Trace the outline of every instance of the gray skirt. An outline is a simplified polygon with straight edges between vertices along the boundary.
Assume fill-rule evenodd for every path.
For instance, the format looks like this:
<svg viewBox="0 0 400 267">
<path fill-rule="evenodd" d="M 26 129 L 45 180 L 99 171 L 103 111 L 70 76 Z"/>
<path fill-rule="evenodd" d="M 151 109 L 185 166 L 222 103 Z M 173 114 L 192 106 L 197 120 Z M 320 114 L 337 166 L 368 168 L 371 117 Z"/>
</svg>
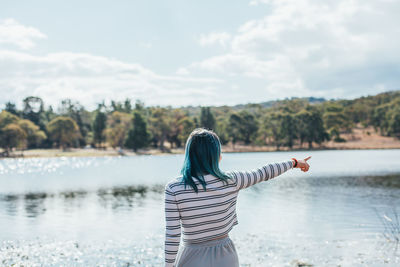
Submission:
<svg viewBox="0 0 400 267">
<path fill-rule="evenodd" d="M 195 244 L 185 243 L 179 248 L 176 260 L 176 267 L 238 267 L 239 265 L 238 256 L 234 245 L 232 241 L 229 237 L 213 240 Z"/>
</svg>

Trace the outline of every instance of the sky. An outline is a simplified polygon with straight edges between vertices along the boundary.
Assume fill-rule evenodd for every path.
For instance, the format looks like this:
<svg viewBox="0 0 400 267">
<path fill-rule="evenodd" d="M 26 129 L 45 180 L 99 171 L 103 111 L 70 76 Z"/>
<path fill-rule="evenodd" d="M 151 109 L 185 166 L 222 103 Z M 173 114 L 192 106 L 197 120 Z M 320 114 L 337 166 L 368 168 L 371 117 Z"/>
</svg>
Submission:
<svg viewBox="0 0 400 267">
<path fill-rule="evenodd" d="M 22 99 L 32 95 L 42 97 L 46 105 L 57 106 L 61 100 L 69 98 L 91 108 L 104 100 L 109 103 L 111 99 L 121 101 L 127 98 L 143 101 L 147 106 L 229 105 L 261 102 L 294 97 L 315 97 L 348 99 L 400 89 L 400 0 L 250 0 L 214 1 L 171 0 L 165 1 L 145 0 L 92 1 L 16 0 L 2 0 L 0 11 L 0 109 L 9 101 L 21 106 Z"/>
</svg>

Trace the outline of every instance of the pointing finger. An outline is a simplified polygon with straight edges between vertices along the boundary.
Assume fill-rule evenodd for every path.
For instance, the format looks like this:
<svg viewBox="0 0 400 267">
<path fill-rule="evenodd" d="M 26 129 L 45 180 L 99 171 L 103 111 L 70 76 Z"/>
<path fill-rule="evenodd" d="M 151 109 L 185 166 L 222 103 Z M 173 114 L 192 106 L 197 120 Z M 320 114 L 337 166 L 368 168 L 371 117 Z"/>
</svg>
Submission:
<svg viewBox="0 0 400 267">
<path fill-rule="evenodd" d="M 303 160 L 307 161 L 312 157 L 310 156 L 306 158 Z"/>
</svg>

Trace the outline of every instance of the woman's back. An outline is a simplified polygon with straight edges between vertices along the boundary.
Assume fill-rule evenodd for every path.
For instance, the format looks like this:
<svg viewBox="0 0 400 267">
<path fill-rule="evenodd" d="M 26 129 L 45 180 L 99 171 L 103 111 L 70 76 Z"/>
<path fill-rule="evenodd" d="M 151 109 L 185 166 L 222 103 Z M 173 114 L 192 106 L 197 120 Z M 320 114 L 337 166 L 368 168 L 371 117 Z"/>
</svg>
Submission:
<svg viewBox="0 0 400 267">
<path fill-rule="evenodd" d="M 235 209 L 238 190 L 234 179 L 225 182 L 211 175 L 205 175 L 204 178 L 207 184 L 205 191 L 198 182 L 199 191 L 197 193 L 189 186 L 185 186 L 182 179 L 178 178 L 171 182 L 166 187 L 166 191 L 171 193 L 170 198 L 167 202 L 166 211 L 170 216 L 166 218 L 172 220 L 179 216 L 181 221 L 183 240 L 184 242 L 197 243 L 214 239 L 226 235 L 237 222 Z"/>
<path fill-rule="evenodd" d="M 225 236 L 231 230 L 234 225 L 238 224 L 236 213 L 236 201 L 239 190 L 246 188 L 257 183 L 271 179 L 285 172 L 293 167 L 293 161 L 285 161 L 285 162 L 269 164 L 255 170 L 242 172 L 236 171 L 227 174 L 232 178 L 224 181 L 212 175 L 207 175 L 203 176 L 206 183 L 206 188 L 205 190 L 199 182 L 195 182 L 198 188 L 198 193 L 191 186 L 185 185 L 182 178 L 177 178 L 166 185 L 165 190 L 166 237 L 165 244 L 165 258 L 167 264 L 173 264 L 179 247 L 181 232 L 183 233 L 183 242 L 192 244 L 204 242 Z"/>
</svg>

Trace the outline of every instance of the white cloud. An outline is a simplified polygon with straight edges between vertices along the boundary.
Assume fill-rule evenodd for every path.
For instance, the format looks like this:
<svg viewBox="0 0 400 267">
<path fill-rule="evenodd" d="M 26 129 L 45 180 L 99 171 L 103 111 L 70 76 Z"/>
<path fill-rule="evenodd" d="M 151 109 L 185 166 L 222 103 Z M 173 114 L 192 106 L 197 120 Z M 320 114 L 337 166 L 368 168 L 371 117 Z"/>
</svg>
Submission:
<svg viewBox="0 0 400 267">
<path fill-rule="evenodd" d="M 57 104 L 62 98 L 73 98 L 88 106 L 106 99 L 122 100 L 127 97 L 144 100 L 147 105 L 208 105 L 256 102 L 293 96 L 342 97 L 349 98 L 399 88 L 400 76 L 398 47 L 400 47 L 400 1 L 356 0 L 349 1 L 341 0 L 255 0 L 253 4 L 269 4 L 268 13 L 263 18 L 246 21 L 233 35 L 226 32 L 213 32 L 199 36 L 199 44 L 203 46 L 222 46 L 224 53 L 200 60 L 176 70 L 175 74 L 161 75 L 141 65 L 86 53 L 75 53 L 67 52 L 36 55 L 30 49 L 23 52 L 17 48 L 28 49 L 35 45 L 34 41 L 47 37 L 35 28 L 22 25 L 11 19 L 0 22 L 0 45 L 0 49 L 0 104 L 10 100 L 16 102 L 29 95 L 37 95 L 43 98 L 47 104 Z"/>
<path fill-rule="evenodd" d="M 187 68 L 179 68 L 176 72 L 176 74 L 181 75 L 189 75 L 190 73 Z"/>
<path fill-rule="evenodd" d="M 193 104 L 206 103 L 209 95 L 213 95 L 215 88 L 222 81 L 211 78 L 199 78 L 175 76 L 167 76 L 159 75 L 138 64 L 127 63 L 105 57 L 81 53 L 55 53 L 42 56 L 37 56 L 26 53 L 4 50 L 0 50 L 0 91 L 7 92 L 2 94 L 0 102 L 13 101 L 20 101 L 22 97 L 33 95 L 42 97 L 46 103 L 56 105 L 61 99 L 68 98 L 79 100 L 82 104 L 92 107 L 97 103 L 103 100 L 122 100 L 126 98 L 139 99 L 150 105 L 171 105 L 175 106 Z"/>
<path fill-rule="evenodd" d="M 199 39 L 199 44 L 202 46 L 207 46 L 217 44 L 223 47 L 227 47 L 231 39 L 231 35 L 229 33 L 223 32 L 211 32 L 213 33 L 206 34 L 202 34 Z"/>
<path fill-rule="evenodd" d="M 188 70 L 183 68 L 179 69 L 175 75 L 161 75 L 136 63 L 130 63 L 106 57 L 83 53 L 64 52 L 36 55 L 29 51 L 23 52 L 0 46 L 0 99 L 0 103 L 11 101 L 18 103 L 26 96 L 35 95 L 43 98 L 46 104 L 58 105 L 61 100 L 67 98 L 76 100 L 89 107 L 93 107 L 103 100 L 122 100 L 128 97 L 132 99 L 139 99 L 150 105 L 191 105 L 208 104 L 210 99 L 216 99 L 217 88 L 223 81 L 215 78 L 191 77 Z M 0 43 L 12 44 L 24 49 L 28 49 L 34 46 L 33 39 L 46 38 L 39 30 L 23 25 L 12 19 L 7 19 L 0 24 Z M 144 43 L 148 47 L 152 45 L 148 43 Z"/>
<path fill-rule="evenodd" d="M 386 90 L 399 88 L 400 80 L 399 60 L 400 32 L 400 2 L 396 1 L 360 0 L 347 1 L 291 0 L 261 0 L 249 2 L 251 5 L 268 4 L 270 11 L 264 18 L 248 21 L 239 27 L 236 34 L 230 37 L 231 49 L 224 54 L 193 63 L 189 68 L 190 72 L 203 71 L 207 74 L 217 74 L 221 77 L 250 77 L 265 80 L 262 87 L 265 92 L 278 92 L 282 94 L 292 86 L 291 92 L 297 96 L 303 94 L 331 97 L 353 97 Z M 260 87 L 261 82 L 256 86 Z"/>
<path fill-rule="evenodd" d="M 1 21 L 0 22 L 0 44 L 10 44 L 15 45 L 22 49 L 29 49 L 35 46 L 34 39 L 43 39 L 47 38 L 47 36 L 34 27 L 29 27 L 22 25 L 14 19 L 6 19 Z"/>
</svg>

